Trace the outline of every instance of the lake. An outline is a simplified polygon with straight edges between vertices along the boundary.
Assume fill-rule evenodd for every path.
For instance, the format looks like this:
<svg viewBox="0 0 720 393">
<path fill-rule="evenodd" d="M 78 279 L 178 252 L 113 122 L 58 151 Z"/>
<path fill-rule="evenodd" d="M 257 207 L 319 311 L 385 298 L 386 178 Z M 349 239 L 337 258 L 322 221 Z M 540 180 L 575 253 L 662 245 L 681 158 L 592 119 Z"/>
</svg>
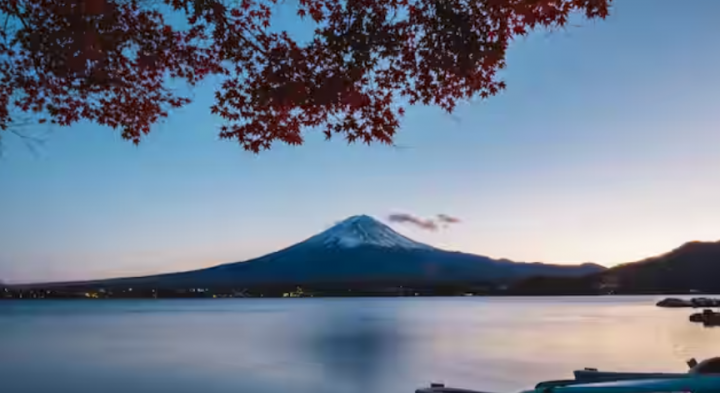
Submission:
<svg viewBox="0 0 720 393">
<path fill-rule="evenodd" d="M 414 389 L 438 381 L 457 387 L 514 392 L 543 380 L 571 377 L 571 370 L 585 367 L 645 371 L 686 371 L 685 360 L 720 355 L 720 330 L 687 322 L 691 309 L 661 309 L 654 306 L 659 297 L 606 297 L 489 298 L 483 297 L 447 298 L 244 299 L 96 301 L 0 301 L 0 391 L 11 393 L 243 393 L 414 393 Z"/>
</svg>

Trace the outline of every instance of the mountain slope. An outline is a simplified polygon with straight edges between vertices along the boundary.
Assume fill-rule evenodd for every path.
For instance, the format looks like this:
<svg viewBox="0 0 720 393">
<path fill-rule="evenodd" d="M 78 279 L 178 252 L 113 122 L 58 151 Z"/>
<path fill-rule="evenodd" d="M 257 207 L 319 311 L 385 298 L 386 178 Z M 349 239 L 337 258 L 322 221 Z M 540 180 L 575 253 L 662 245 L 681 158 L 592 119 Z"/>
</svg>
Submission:
<svg viewBox="0 0 720 393">
<path fill-rule="evenodd" d="M 508 282 L 535 275 L 562 276 L 575 276 L 598 272 L 605 268 L 591 264 L 575 266 L 528 263 L 517 263 L 505 260 L 495 260 L 488 257 L 442 250 L 417 242 L 402 235 L 371 217 L 361 215 L 351 217 L 322 232 L 288 248 L 245 262 L 232 263 L 195 271 L 144 277 L 98 281 L 94 284 L 109 286 L 114 285 L 150 286 L 159 288 L 184 287 L 248 287 L 259 286 L 328 284 L 399 285 L 421 283 L 439 284 L 476 282 L 481 283 Z"/>
<path fill-rule="evenodd" d="M 676 249 L 665 254 L 637 262 L 620 265 L 608 270 L 600 275 L 602 282 L 614 286 L 623 291 L 646 292 L 686 292 L 692 290 L 696 290 L 704 292 L 715 292 L 720 290 L 720 242 L 689 242 Z"/>
<path fill-rule="evenodd" d="M 635 262 L 622 264 L 601 272 L 579 277 L 536 277 L 520 281 L 512 285 L 511 292 L 516 294 L 531 295 L 571 295 L 609 293 L 624 294 L 679 294 L 692 292 L 713 293 L 720 293 L 720 281 L 716 278 L 720 276 L 720 242 L 689 242 L 667 253 Z"/>
</svg>

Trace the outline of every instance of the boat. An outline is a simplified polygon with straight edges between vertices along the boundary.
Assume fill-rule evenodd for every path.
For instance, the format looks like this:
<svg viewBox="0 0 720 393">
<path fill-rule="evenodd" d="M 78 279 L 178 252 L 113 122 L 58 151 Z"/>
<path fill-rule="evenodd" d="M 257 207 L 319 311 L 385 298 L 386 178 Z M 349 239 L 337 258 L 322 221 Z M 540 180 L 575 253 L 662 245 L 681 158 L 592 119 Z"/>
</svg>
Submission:
<svg viewBox="0 0 720 393">
<path fill-rule="evenodd" d="M 618 372 L 611 372 L 599 371 L 593 368 L 587 368 L 573 372 L 575 378 L 570 380 L 555 380 L 540 382 L 532 389 L 520 393 L 712 393 L 720 393 L 720 357 L 705 360 L 699 363 L 694 359 L 688 360 L 689 371 L 684 373 Z M 416 389 L 416 393 L 489 393 L 491 392 L 446 387 L 442 384 L 432 384 L 427 388 Z"/>
</svg>

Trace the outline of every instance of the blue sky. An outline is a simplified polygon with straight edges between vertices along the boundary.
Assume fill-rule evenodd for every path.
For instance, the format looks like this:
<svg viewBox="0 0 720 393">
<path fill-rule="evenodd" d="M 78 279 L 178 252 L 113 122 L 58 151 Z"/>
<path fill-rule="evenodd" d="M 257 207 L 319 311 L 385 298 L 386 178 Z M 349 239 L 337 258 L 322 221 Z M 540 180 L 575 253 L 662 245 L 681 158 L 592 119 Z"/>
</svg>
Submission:
<svg viewBox="0 0 720 393">
<path fill-rule="evenodd" d="M 567 263 L 591 261 L 611 265 L 667 251 L 688 240 L 720 240 L 720 52 L 718 48 L 720 2 L 713 0 L 616 0 L 613 13 L 606 21 L 582 22 L 561 32 L 535 34 L 513 43 L 504 75 L 509 89 L 491 100 L 463 105 L 452 116 L 432 107 L 413 107 L 407 112 L 396 142 L 405 149 L 322 141 L 321 135 L 310 135 L 304 147 L 279 146 L 256 157 L 231 142 L 217 140 L 218 119 L 208 114 L 213 88 L 211 81 L 193 91 L 196 102 L 172 115 L 137 147 L 120 139 L 118 132 L 87 124 L 51 130 L 37 154 L 33 154 L 17 139 L 6 135 L 0 165 L 0 280 L 21 281 L 84 279 L 183 270 L 248 259 L 297 242 L 350 215 L 363 213 L 383 218 L 389 213 L 405 212 L 428 216 L 444 213 L 463 218 L 463 223 L 435 233 L 394 224 L 394 228 L 415 239 L 445 248 L 516 260 Z M 299 25 L 283 24 L 299 31 Z"/>
</svg>

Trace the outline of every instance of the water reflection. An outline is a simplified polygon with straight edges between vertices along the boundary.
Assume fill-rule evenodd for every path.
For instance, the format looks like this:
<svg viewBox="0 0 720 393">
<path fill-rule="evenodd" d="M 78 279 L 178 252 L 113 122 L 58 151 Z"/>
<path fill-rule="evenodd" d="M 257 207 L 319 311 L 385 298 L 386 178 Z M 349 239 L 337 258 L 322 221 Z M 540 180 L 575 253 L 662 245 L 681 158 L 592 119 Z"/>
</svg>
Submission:
<svg viewBox="0 0 720 393">
<path fill-rule="evenodd" d="M 391 309 L 380 312 L 376 309 L 363 308 L 361 303 L 351 301 L 346 303 L 338 300 L 334 304 L 317 308 L 308 317 L 309 323 L 300 342 L 310 361 L 316 362 L 322 367 L 324 375 L 336 382 L 332 390 L 347 393 L 354 393 L 379 391 L 386 381 L 401 364 L 400 355 L 403 351 L 403 338 L 399 331 L 397 316 Z"/>
<path fill-rule="evenodd" d="M 51 302 L 0 303 L 0 390 L 15 393 L 71 392 L 76 393 L 146 393 L 164 391 L 175 393 L 411 393 L 418 387 L 435 380 L 456 386 L 513 393 L 541 380 L 569 377 L 572 370 L 592 365 L 603 369 L 685 371 L 684 360 L 720 355 L 720 329 L 707 329 L 687 321 L 688 310 L 665 310 L 654 307 L 655 298 L 598 297 L 594 298 L 301 299 L 258 299 L 211 301 Z"/>
</svg>

